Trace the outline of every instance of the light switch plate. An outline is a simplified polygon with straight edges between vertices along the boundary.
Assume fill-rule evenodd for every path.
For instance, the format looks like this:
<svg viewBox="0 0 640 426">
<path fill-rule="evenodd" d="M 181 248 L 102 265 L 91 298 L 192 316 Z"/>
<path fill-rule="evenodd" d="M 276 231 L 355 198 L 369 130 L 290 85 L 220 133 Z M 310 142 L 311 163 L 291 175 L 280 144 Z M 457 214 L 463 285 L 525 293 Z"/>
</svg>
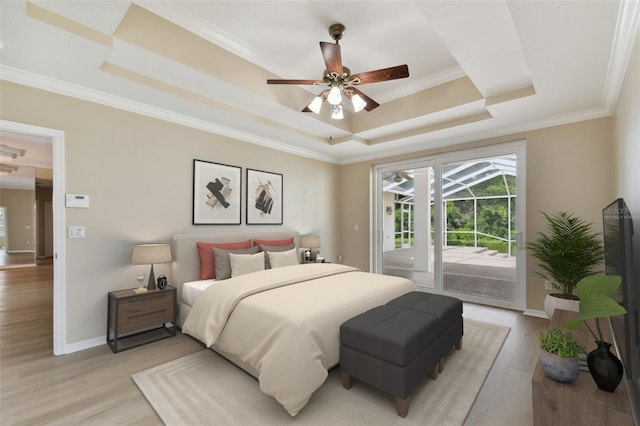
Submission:
<svg viewBox="0 0 640 426">
<path fill-rule="evenodd" d="M 85 238 L 85 227 L 83 226 L 69 226 L 69 238 Z"/>
</svg>

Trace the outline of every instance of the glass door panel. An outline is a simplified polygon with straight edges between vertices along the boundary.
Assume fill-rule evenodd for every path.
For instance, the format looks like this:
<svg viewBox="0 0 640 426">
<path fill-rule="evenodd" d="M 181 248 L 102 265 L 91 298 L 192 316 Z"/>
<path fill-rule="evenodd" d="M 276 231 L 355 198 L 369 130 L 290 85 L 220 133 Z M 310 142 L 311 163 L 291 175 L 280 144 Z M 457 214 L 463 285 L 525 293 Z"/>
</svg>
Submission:
<svg viewBox="0 0 640 426">
<path fill-rule="evenodd" d="M 433 193 L 434 170 L 432 166 L 412 169 L 400 170 L 382 173 L 382 188 L 383 220 L 381 221 L 383 230 L 382 257 L 382 272 L 389 275 L 400 276 L 411 279 L 419 288 L 434 289 L 434 250 L 433 237 L 434 209 Z"/>
<path fill-rule="evenodd" d="M 442 163 L 442 206 L 443 210 L 442 287 L 443 291 L 514 304 L 517 300 L 515 243 L 517 234 L 516 225 L 516 154 L 511 154 L 498 157 Z"/>
</svg>

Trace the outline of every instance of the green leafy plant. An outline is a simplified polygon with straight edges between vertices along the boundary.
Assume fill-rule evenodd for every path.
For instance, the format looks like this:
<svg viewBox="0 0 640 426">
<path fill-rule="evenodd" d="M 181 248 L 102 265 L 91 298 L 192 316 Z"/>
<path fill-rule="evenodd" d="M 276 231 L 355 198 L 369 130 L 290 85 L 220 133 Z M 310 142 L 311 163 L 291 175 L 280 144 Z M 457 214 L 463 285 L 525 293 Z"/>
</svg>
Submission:
<svg viewBox="0 0 640 426">
<path fill-rule="evenodd" d="M 539 343 L 541 348 L 546 351 L 562 358 L 576 358 L 585 351 L 576 341 L 572 333 L 568 331 L 564 332 L 558 329 L 552 329 L 539 334 Z"/>
<path fill-rule="evenodd" d="M 580 298 L 579 307 L 580 316 L 578 320 L 566 322 L 564 326 L 570 329 L 577 329 L 582 321 L 596 341 L 604 342 L 600 325 L 599 319 L 624 314 L 627 312 L 624 307 L 618 304 L 612 297 L 621 285 L 621 277 L 616 275 L 610 275 L 596 274 L 584 278 L 577 284 L 576 295 Z M 595 330 L 590 326 L 586 320 L 595 319 Z"/>
<path fill-rule="evenodd" d="M 566 296 L 573 296 L 578 282 L 583 278 L 592 274 L 592 269 L 603 260 L 604 250 L 602 242 L 591 229 L 591 224 L 567 212 L 559 212 L 551 216 L 542 212 L 547 221 L 548 234 L 539 231 L 537 240 L 526 245 L 533 256 L 539 260 L 538 266 L 545 272 L 536 272 L 537 275 L 551 282 L 556 289 Z"/>
</svg>

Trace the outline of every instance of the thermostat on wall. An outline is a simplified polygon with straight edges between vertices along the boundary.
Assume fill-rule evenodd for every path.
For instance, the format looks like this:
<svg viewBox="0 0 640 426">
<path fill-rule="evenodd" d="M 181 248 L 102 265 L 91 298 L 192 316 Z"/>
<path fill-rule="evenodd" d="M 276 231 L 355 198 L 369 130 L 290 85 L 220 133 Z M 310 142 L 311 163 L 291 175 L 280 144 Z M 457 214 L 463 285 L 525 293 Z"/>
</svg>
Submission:
<svg viewBox="0 0 640 426">
<path fill-rule="evenodd" d="M 66 208 L 89 208 L 89 196 L 80 194 L 66 194 Z"/>
</svg>

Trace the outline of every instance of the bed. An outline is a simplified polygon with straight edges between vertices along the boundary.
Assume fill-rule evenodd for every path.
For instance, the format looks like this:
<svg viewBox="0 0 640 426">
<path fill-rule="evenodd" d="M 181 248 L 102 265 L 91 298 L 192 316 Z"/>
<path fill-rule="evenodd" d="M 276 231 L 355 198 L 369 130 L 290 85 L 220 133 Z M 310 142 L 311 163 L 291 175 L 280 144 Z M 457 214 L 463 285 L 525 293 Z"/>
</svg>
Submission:
<svg viewBox="0 0 640 426">
<path fill-rule="evenodd" d="M 362 272 L 355 268 L 338 264 L 299 264 L 249 273 L 209 284 L 190 305 L 182 297 L 182 283 L 198 281 L 198 257 L 196 242 L 235 242 L 250 239 L 276 240 L 293 237 L 297 249 L 299 236 L 294 232 L 267 233 L 191 234 L 175 235 L 173 241 L 174 260 L 172 274 L 179 296 L 179 321 L 184 333 L 194 337 L 258 379 L 261 392 L 274 397 L 292 417 L 299 412 L 325 380 L 330 369 L 339 363 L 339 327 L 345 320 L 415 289 L 414 283 L 406 279 Z"/>
</svg>

